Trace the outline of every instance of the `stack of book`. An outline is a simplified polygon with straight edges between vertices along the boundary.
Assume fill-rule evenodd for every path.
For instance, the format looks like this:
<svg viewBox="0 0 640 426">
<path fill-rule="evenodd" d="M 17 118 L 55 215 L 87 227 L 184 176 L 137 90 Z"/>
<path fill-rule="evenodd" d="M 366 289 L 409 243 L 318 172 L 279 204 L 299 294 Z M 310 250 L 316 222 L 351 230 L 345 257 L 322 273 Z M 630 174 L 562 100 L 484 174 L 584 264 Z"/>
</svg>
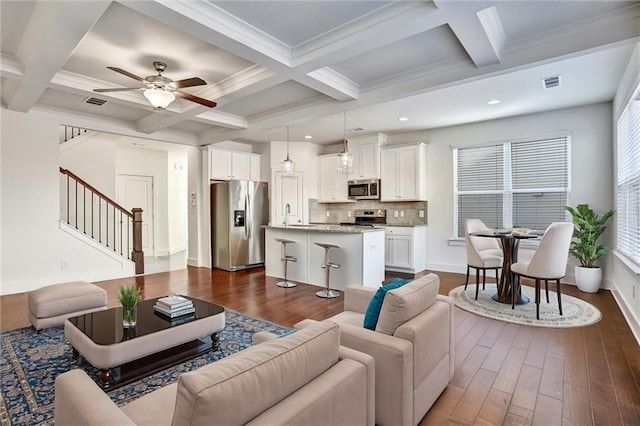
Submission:
<svg viewBox="0 0 640 426">
<path fill-rule="evenodd" d="M 179 295 L 168 295 L 157 300 L 154 306 L 154 311 L 164 316 L 173 321 L 173 320 L 186 315 L 192 315 L 195 313 L 195 309 L 191 300 Z"/>
</svg>

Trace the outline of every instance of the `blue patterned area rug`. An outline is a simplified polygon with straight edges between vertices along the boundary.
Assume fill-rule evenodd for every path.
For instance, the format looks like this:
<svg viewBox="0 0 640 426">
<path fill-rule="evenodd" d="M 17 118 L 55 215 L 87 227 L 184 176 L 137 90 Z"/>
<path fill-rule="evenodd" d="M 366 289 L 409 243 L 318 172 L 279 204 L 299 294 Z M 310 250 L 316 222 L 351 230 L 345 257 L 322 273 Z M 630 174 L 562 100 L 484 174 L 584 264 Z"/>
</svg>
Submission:
<svg viewBox="0 0 640 426">
<path fill-rule="evenodd" d="M 75 368 L 82 368 L 98 383 L 98 370 L 94 368 L 83 359 L 79 365 L 71 363 L 72 349 L 64 335 L 63 326 L 42 330 L 39 335 L 30 327 L 1 333 L 0 360 L 0 382 L 1 386 L 0 417 L 0 425 L 52 425 L 54 421 L 54 384 L 56 376 Z M 120 406 L 156 389 L 176 381 L 179 375 L 225 357 L 250 346 L 255 333 L 262 330 L 280 334 L 289 330 L 288 328 L 226 309 L 226 324 L 224 330 L 219 333 L 219 350 L 205 354 L 109 392 L 111 399 Z"/>
<path fill-rule="evenodd" d="M 491 297 L 497 293 L 496 284 L 486 284 L 485 290 L 480 289 L 478 299 L 475 300 L 475 284 L 469 284 L 465 292 L 464 285 L 455 288 L 449 292 L 449 296 L 453 297 L 456 306 L 469 312 L 486 317 L 512 323 L 539 327 L 560 328 L 581 327 L 597 323 L 601 318 L 601 312 L 590 303 L 569 295 L 562 294 L 561 299 L 563 310 L 563 316 L 559 315 L 556 292 L 550 290 L 555 287 L 555 283 L 549 283 L 549 303 L 547 303 L 543 283 L 541 288 L 540 319 L 536 319 L 535 289 L 528 286 L 522 286 L 522 292 L 532 301 L 523 305 L 516 305 L 513 310 L 510 305 L 494 301 Z"/>
</svg>

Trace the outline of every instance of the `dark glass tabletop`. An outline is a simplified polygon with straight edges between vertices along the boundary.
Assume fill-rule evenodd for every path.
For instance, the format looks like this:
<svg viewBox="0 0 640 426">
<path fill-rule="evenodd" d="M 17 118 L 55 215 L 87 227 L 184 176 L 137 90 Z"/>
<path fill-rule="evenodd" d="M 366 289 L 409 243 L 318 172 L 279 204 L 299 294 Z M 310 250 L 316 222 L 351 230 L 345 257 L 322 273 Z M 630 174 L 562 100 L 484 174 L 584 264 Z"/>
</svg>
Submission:
<svg viewBox="0 0 640 426">
<path fill-rule="evenodd" d="M 154 311 L 153 306 L 158 298 L 140 301 L 137 306 L 137 321 L 135 326 L 130 328 L 124 328 L 122 323 L 123 315 L 123 310 L 122 306 L 69 318 L 69 321 L 97 344 L 102 345 L 109 345 L 174 327 L 177 327 L 185 323 L 216 315 L 224 312 L 224 307 L 199 299 L 183 296 L 193 301 L 195 309 L 194 313 L 171 319 Z"/>
</svg>

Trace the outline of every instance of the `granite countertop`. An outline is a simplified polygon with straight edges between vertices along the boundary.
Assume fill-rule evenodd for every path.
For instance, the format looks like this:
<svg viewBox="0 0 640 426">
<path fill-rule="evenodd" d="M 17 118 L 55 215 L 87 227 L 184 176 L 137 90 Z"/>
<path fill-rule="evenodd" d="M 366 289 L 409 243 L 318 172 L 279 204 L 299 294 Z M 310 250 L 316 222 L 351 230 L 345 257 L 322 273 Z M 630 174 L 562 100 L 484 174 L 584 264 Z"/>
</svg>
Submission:
<svg viewBox="0 0 640 426">
<path fill-rule="evenodd" d="M 284 225 L 264 225 L 261 227 L 268 229 L 284 229 L 294 231 L 325 232 L 328 233 L 363 233 L 384 231 L 383 227 L 376 228 L 357 226 L 345 226 L 337 224 L 310 224 L 308 225 L 289 225 L 289 227 L 285 227 Z"/>
<path fill-rule="evenodd" d="M 387 223 L 385 224 L 374 224 L 375 229 L 376 228 L 397 227 L 420 227 L 427 226 L 427 224 L 393 224 Z M 339 224 L 329 223 L 312 223 L 309 225 L 322 225 L 327 226 L 325 225 L 336 226 L 340 226 Z"/>
</svg>

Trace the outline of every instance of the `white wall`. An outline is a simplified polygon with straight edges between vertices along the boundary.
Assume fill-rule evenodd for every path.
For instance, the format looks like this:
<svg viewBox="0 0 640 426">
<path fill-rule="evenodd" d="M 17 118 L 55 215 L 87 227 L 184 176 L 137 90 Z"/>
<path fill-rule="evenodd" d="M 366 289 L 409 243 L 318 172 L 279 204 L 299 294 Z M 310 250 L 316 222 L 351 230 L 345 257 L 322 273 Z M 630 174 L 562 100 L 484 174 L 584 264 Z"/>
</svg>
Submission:
<svg viewBox="0 0 640 426">
<path fill-rule="evenodd" d="M 76 137 L 71 140 L 60 145 L 59 163 L 61 167 L 68 169 L 103 193 L 113 198 L 115 197 L 116 189 L 115 165 L 116 163 L 116 146 L 113 135 L 91 131 Z"/>
<path fill-rule="evenodd" d="M 133 266 L 115 262 L 111 258 L 100 255 L 93 249 L 59 227 L 59 119 L 44 112 L 32 111 L 26 114 L 7 110 L 3 108 L 0 112 L 1 127 L 0 184 L 0 293 L 5 294 L 28 291 L 52 283 L 78 279 L 92 281 L 133 275 Z M 67 263 L 68 268 L 62 269 L 63 260 Z"/>
<path fill-rule="evenodd" d="M 168 250 L 170 254 L 176 253 L 187 249 L 188 209 L 188 161 L 186 151 L 175 152 L 175 150 L 168 153 L 168 167 L 167 174 L 168 186 L 167 191 L 168 213 L 167 221 L 169 225 L 168 234 Z"/>
<path fill-rule="evenodd" d="M 611 125 L 611 103 L 598 104 L 515 117 L 390 136 L 389 145 L 420 141 L 428 143 L 427 158 L 428 216 L 428 269 L 457 272 L 466 271 L 465 243 L 450 243 L 453 233 L 453 167 L 452 146 L 470 145 L 493 141 L 504 141 L 512 138 L 533 137 L 546 133 L 567 130 L 571 131 L 571 146 L 572 188 L 568 204 L 589 203 L 597 212 L 603 212 L 613 207 L 613 199 L 611 191 L 612 180 Z M 606 282 L 610 284 L 612 279 L 612 271 L 605 268 L 604 275 Z M 569 267 L 566 282 L 573 282 L 573 267 Z M 603 236 L 603 243 L 610 247 L 611 241 L 610 234 Z M 572 259 L 570 265 L 576 264 Z"/>
<path fill-rule="evenodd" d="M 613 293 L 630 325 L 639 343 L 640 343 L 640 266 L 629 264 L 623 261 L 623 255 L 619 256 L 615 255 L 609 257 L 607 265 L 614 285 Z M 630 60 L 613 102 L 614 141 L 616 141 L 615 124 L 627 103 L 640 83 L 640 43 L 638 43 Z M 614 178 L 612 185 L 612 191 L 616 193 L 616 182 L 617 176 L 614 172 Z M 615 214 L 612 234 L 615 238 L 617 222 Z M 614 143 L 612 150 L 615 159 L 616 144 Z M 614 171 L 616 170 L 617 158 L 614 164 Z"/>
</svg>

